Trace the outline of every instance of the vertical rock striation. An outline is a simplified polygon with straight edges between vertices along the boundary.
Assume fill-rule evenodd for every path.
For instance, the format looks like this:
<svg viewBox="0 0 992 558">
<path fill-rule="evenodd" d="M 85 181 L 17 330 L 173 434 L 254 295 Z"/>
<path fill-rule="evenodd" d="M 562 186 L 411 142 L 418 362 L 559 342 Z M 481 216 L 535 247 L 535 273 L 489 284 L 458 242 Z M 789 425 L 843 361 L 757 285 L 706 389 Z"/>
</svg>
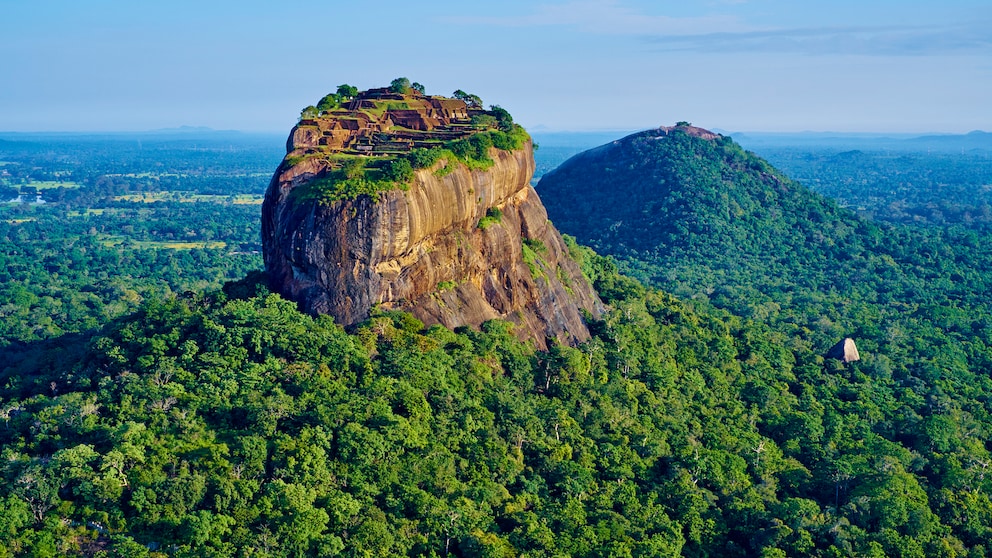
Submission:
<svg viewBox="0 0 992 558">
<path fill-rule="evenodd" d="M 465 325 L 476 327 L 489 319 L 504 319 L 516 324 L 519 337 L 531 339 L 543 350 L 551 339 L 571 345 L 589 338 L 582 311 L 598 317 L 603 305 L 568 255 L 567 248 L 530 183 L 534 167 L 532 145 L 528 142 L 523 149 L 511 151 L 492 150 L 493 167 L 483 172 L 460 166 L 442 176 L 430 169 L 417 170 L 409 189 L 383 192 L 377 201 L 368 195 L 326 203 L 302 200 L 293 191 L 326 174 L 327 164 L 317 157 L 292 164 L 290 158 L 283 162 L 270 183 L 262 209 L 264 258 L 272 289 L 297 302 L 305 312 L 330 315 L 347 327 L 367 319 L 373 306 L 410 312 L 426 324 L 440 324 L 452 328 Z M 487 218 L 484 227 L 479 223 L 495 207 L 502 216 Z"/>
</svg>

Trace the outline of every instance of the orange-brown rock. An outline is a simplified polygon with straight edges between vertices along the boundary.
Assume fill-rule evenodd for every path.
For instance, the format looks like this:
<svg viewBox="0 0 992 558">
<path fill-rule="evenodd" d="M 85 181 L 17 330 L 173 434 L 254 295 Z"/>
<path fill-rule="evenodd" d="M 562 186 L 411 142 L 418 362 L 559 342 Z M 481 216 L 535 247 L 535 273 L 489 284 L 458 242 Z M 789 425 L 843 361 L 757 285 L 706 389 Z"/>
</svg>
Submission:
<svg viewBox="0 0 992 558">
<path fill-rule="evenodd" d="M 548 220 L 544 206 L 529 183 L 534 169 L 532 146 L 528 143 L 523 150 L 491 152 L 495 163 L 488 171 L 472 171 L 462 165 L 441 178 L 429 169 L 418 170 L 409 189 L 385 192 L 377 202 L 368 196 L 326 204 L 299 201 L 290 193 L 326 171 L 319 159 L 307 159 L 293 166 L 284 161 L 270 184 L 263 207 L 263 240 L 265 265 L 273 288 L 311 313 L 329 314 L 346 327 L 367 319 L 373 306 L 408 311 L 426 324 L 479 326 L 484 321 L 500 318 L 515 323 L 519 337 L 533 339 L 538 348 L 546 348 L 549 338 L 572 344 L 589 338 L 582 310 L 598 317 L 603 305 L 569 256 L 562 238 Z M 501 210 L 502 217 L 483 228 L 478 225 L 491 207 Z M 524 239 L 536 257 L 530 264 L 523 258 Z"/>
</svg>

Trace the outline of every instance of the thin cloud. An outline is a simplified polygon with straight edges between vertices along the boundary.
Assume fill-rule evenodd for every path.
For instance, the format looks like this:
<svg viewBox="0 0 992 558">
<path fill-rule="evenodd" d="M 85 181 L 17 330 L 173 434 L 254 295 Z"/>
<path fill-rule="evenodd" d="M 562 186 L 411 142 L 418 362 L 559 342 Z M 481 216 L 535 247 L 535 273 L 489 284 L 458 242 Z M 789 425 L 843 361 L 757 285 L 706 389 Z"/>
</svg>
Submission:
<svg viewBox="0 0 992 558">
<path fill-rule="evenodd" d="M 620 0 L 574 0 L 563 3 L 537 5 L 531 13 L 517 16 L 451 16 L 444 19 L 449 23 L 515 27 L 565 26 L 574 27 L 584 32 L 599 34 L 638 35 L 655 35 L 660 34 L 676 36 L 695 35 L 707 33 L 752 31 L 755 27 L 745 26 L 736 17 L 721 15 L 690 17 L 675 17 L 660 15 L 647 15 L 624 5 Z"/>
<path fill-rule="evenodd" d="M 727 32 L 698 34 L 689 36 L 657 35 L 646 39 L 663 50 L 711 53 L 742 52 L 767 52 L 818 55 L 853 55 L 918 56 L 948 54 L 981 53 L 992 51 L 992 29 L 988 25 L 934 27 L 930 26 L 845 27 L 788 29 L 769 31 Z"/>
</svg>

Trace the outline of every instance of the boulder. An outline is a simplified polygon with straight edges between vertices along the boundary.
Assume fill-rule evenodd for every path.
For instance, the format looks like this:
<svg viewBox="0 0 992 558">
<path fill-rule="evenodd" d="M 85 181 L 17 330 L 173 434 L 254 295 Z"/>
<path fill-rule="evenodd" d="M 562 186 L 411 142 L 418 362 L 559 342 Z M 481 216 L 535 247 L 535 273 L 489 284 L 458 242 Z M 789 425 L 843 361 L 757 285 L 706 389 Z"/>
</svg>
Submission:
<svg viewBox="0 0 992 558">
<path fill-rule="evenodd" d="M 860 360 L 859 352 L 853 339 L 849 338 L 845 338 L 837 343 L 829 350 L 825 356 L 827 358 L 839 360 L 846 363 Z"/>
</svg>

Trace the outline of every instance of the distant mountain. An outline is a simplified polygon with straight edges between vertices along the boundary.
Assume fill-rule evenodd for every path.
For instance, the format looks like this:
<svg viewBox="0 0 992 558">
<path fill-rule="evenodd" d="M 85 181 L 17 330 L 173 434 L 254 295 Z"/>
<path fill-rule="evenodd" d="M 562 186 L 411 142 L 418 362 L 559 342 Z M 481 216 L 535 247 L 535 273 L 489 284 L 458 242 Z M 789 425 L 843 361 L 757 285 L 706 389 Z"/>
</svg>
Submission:
<svg viewBox="0 0 992 558">
<path fill-rule="evenodd" d="M 977 130 L 963 135 L 931 135 L 905 140 L 905 144 L 924 149 L 959 150 L 957 149 L 971 150 L 975 149 L 982 150 L 992 150 L 992 133 Z"/>
</svg>

